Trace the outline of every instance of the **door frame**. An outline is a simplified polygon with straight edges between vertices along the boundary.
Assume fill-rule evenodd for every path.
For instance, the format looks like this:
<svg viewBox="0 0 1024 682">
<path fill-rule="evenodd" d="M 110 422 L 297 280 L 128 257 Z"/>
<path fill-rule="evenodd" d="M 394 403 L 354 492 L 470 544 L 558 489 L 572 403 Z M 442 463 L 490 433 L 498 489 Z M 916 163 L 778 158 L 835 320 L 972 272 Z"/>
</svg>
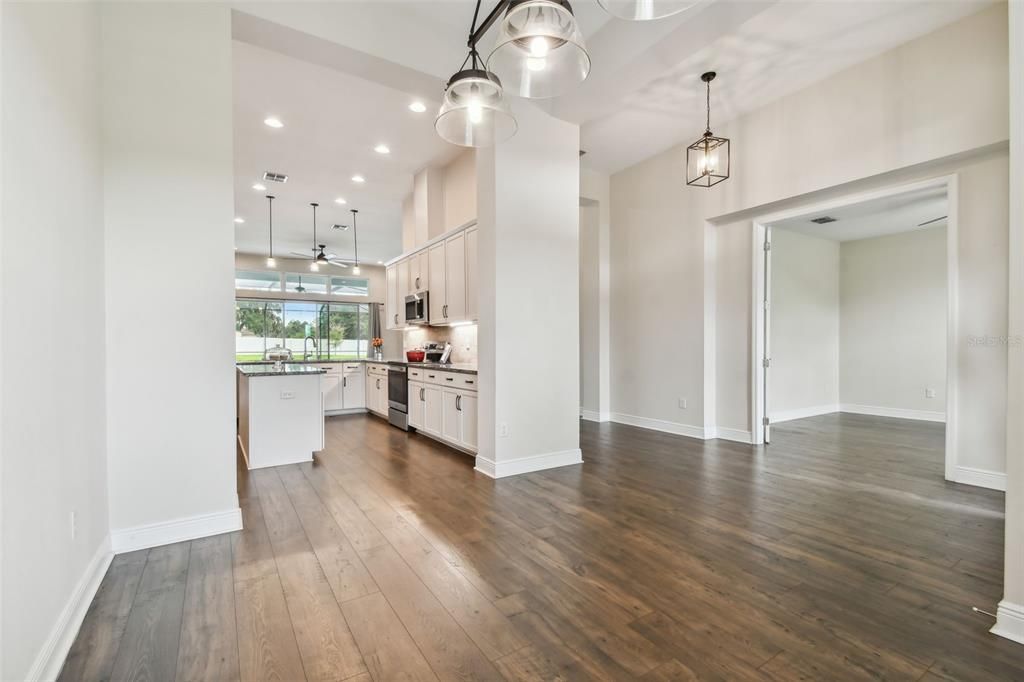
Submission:
<svg viewBox="0 0 1024 682">
<path fill-rule="evenodd" d="M 766 377 L 763 362 L 766 347 L 765 328 L 766 319 L 770 319 L 770 305 L 765 307 L 765 274 L 766 262 L 764 244 L 768 225 L 786 219 L 817 213 L 823 213 L 857 203 L 929 188 L 942 187 L 946 189 L 948 214 L 946 248 L 947 272 L 945 450 L 945 479 L 956 481 L 957 454 L 958 398 L 957 363 L 959 352 L 957 329 L 959 319 L 958 294 L 958 174 L 950 174 L 916 182 L 890 186 L 882 189 L 852 194 L 776 212 L 761 215 L 752 219 L 752 272 L 750 369 L 751 373 L 749 404 L 751 419 L 751 443 L 762 446 L 765 441 L 764 419 L 767 407 L 764 393 Z"/>
</svg>

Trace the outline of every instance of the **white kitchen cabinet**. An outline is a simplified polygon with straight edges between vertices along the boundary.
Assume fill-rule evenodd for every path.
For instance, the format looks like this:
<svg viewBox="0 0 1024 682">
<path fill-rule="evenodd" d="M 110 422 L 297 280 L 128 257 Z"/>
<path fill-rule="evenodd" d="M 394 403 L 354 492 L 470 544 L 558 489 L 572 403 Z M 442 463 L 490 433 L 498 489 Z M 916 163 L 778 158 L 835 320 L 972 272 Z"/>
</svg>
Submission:
<svg viewBox="0 0 1024 682">
<path fill-rule="evenodd" d="M 478 450 L 478 399 L 476 393 L 462 392 L 458 406 L 460 414 L 460 442 L 461 446 L 474 452 Z"/>
<path fill-rule="evenodd" d="M 478 284 L 479 280 L 478 265 L 478 231 L 475 227 L 465 231 L 465 259 L 466 265 L 465 270 L 466 274 L 465 285 L 466 301 L 465 316 L 467 320 L 477 320 L 479 315 L 478 308 Z"/>
<path fill-rule="evenodd" d="M 358 363 L 348 363 L 343 366 L 341 391 L 342 395 L 342 405 L 345 410 L 366 408 L 365 377 L 362 365 Z"/>
<path fill-rule="evenodd" d="M 404 297 L 400 306 L 399 301 L 398 274 L 398 265 L 394 264 L 386 267 L 386 297 L 385 306 L 386 328 L 389 330 L 396 330 L 404 327 L 404 319 L 400 322 L 400 315 L 404 318 Z"/>
<path fill-rule="evenodd" d="M 365 400 L 367 409 L 382 416 L 387 416 L 388 411 L 387 392 L 387 368 L 383 365 L 367 363 Z"/>
<path fill-rule="evenodd" d="M 443 391 L 439 386 L 427 385 L 426 383 L 423 387 L 423 415 L 422 430 L 429 434 L 441 437 L 442 433 L 442 408 Z"/>
<path fill-rule="evenodd" d="M 442 405 L 441 436 L 443 439 L 456 444 L 459 442 L 460 430 L 460 419 L 457 407 L 459 400 L 459 393 L 455 391 L 445 390 L 442 393 Z"/>
<path fill-rule="evenodd" d="M 410 280 L 409 276 L 411 259 L 408 258 L 401 261 L 397 264 L 397 278 L 398 296 L 397 305 L 398 303 L 399 320 L 404 327 L 405 322 L 404 315 L 406 296 L 410 294 Z"/>
<path fill-rule="evenodd" d="M 466 319 L 466 246 L 465 233 L 460 233 L 445 240 L 445 270 L 446 290 L 445 307 L 443 311 L 443 317 L 445 321 L 460 321 Z"/>
<path fill-rule="evenodd" d="M 417 382 L 409 382 L 408 399 L 408 422 L 409 426 L 419 429 L 423 429 L 424 413 L 425 388 L 423 383 Z"/>
<path fill-rule="evenodd" d="M 412 295 L 428 289 L 429 283 L 429 255 L 427 249 L 413 254 L 407 259 L 408 265 L 408 294 Z"/>
<path fill-rule="evenodd" d="M 444 324 L 444 307 L 446 303 L 446 258 L 444 241 L 431 246 L 428 251 L 429 301 L 429 324 Z"/>
<path fill-rule="evenodd" d="M 341 369 L 336 365 L 324 365 L 322 368 L 328 371 L 321 378 L 321 390 L 323 401 L 323 408 L 324 412 L 343 410 L 342 377 Z"/>
</svg>

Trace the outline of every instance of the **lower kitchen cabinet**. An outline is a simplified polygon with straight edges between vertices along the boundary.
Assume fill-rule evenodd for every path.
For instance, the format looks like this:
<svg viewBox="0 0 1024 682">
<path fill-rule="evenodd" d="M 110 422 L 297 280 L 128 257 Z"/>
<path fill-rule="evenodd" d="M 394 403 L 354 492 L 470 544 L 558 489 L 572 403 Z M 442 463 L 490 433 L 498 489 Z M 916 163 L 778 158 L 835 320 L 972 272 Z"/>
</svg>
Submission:
<svg viewBox="0 0 1024 682">
<path fill-rule="evenodd" d="M 366 382 L 365 393 L 365 406 L 370 411 L 386 417 L 388 413 L 388 401 L 387 370 L 386 366 L 367 363 L 365 378 Z"/>
<path fill-rule="evenodd" d="M 342 384 L 341 388 L 343 405 L 344 409 L 362 409 L 366 407 L 365 377 L 363 367 L 361 363 L 344 364 L 342 376 Z"/>
<path fill-rule="evenodd" d="M 323 408 L 324 412 L 330 412 L 343 410 L 342 374 L 340 368 L 336 366 L 326 365 L 322 367 L 327 371 L 321 377 L 321 390 L 323 402 Z"/>
<path fill-rule="evenodd" d="M 450 380 L 455 383 L 457 375 L 438 371 L 425 373 L 426 381 L 409 381 L 409 425 L 421 433 L 468 451 L 476 452 L 478 445 L 477 431 L 478 401 L 476 390 L 460 389 L 446 383 Z M 475 389 L 475 376 L 471 379 L 464 375 L 458 379 L 462 384 L 471 383 Z"/>
</svg>

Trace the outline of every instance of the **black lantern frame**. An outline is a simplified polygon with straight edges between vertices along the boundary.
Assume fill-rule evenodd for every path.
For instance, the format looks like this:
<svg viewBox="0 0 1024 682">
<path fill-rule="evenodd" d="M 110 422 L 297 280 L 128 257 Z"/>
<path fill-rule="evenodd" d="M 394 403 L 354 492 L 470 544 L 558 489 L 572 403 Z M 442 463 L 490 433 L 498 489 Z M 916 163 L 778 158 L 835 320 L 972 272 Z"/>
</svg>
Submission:
<svg viewBox="0 0 1024 682">
<path fill-rule="evenodd" d="M 706 87 L 706 104 L 707 118 L 706 129 L 701 138 L 687 147 L 686 156 L 686 184 L 706 188 L 716 185 L 730 176 L 731 154 L 731 146 L 728 138 L 714 136 L 710 128 L 710 83 L 716 76 L 716 72 L 706 72 L 700 76 Z"/>
</svg>

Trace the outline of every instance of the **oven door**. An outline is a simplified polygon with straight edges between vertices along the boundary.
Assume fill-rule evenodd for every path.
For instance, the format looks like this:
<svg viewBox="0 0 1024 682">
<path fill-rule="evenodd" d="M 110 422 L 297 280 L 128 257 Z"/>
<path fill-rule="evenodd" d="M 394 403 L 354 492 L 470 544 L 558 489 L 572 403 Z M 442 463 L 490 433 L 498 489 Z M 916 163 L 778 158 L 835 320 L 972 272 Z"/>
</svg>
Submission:
<svg viewBox="0 0 1024 682">
<path fill-rule="evenodd" d="M 403 413 L 407 412 L 408 393 L 407 372 L 405 366 L 390 365 L 388 369 L 388 403 L 390 408 L 397 410 Z"/>
</svg>

